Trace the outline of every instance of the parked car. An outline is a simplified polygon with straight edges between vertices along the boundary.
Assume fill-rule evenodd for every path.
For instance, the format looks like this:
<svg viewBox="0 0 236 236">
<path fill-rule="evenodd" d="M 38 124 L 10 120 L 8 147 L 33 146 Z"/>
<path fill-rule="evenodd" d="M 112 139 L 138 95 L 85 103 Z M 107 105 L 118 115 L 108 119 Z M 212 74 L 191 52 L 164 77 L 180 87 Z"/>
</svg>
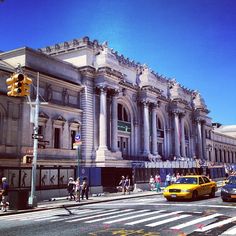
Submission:
<svg viewBox="0 0 236 236">
<path fill-rule="evenodd" d="M 221 189 L 221 197 L 223 201 L 236 200 L 236 176 L 229 176 L 227 180 L 226 179 L 225 184 Z"/>
<path fill-rule="evenodd" d="M 200 196 L 206 195 L 210 195 L 210 197 L 215 197 L 215 193 L 217 190 L 217 186 L 215 182 L 210 180 L 209 178 L 203 175 L 187 175 L 189 176 L 184 176 L 177 179 L 177 181 L 173 184 L 165 188 L 163 192 L 163 196 L 168 200 L 179 199 L 190 199 L 195 200 Z"/>
</svg>

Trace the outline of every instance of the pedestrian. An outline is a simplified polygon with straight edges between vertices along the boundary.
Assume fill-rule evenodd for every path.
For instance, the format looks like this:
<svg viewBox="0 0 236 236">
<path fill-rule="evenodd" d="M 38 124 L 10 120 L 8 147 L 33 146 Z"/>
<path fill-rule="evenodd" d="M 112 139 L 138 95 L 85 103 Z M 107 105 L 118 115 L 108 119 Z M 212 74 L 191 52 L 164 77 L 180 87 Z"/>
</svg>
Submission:
<svg viewBox="0 0 236 236">
<path fill-rule="evenodd" d="M 150 186 L 150 190 L 153 191 L 155 186 L 155 181 L 152 175 L 151 174 L 149 182 Z"/>
<path fill-rule="evenodd" d="M 181 177 L 179 173 L 179 171 L 176 175 L 176 180 L 177 180 Z"/>
<path fill-rule="evenodd" d="M 125 181 L 125 191 L 129 193 L 127 194 L 130 194 L 130 180 L 128 175 L 127 174 Z"/>
<path fill-rule="evenodd" d="M 166 178 L 165 183 L 166 187 L 170 185 L 171 183 L 171 176 L 169 172 L 166 176 Z"/>
<path fill-rule="evenodd" d="M 2 181 L 1 194 L 2 198 L 1 205 L 2 206 L 1 210 L 4 212 L 8 211 L 7 210 L 8 205 L 9 207 L 8 197 L 9 185 L 7 181 L 7 178 L 6 177 L 2 177 Z"/>
<path fill-rule="evenodd" d="M 173 173 L 171 177 L 171 184 L 174 184 L 176 181 L 176 177 L 174 173 Z"/>
<path fill-rule="evenodd" d="M 78 177 L 75 183 L 75 188 L 76 198 L 76 202 L 80 202 L 81 188 L 80 182 L 80 178 Z"/>
<path fill-rule="evenodd" d="M 82 187 L 82 197 L 81 195 L 83 201 L 84 196 L 84 194 L 86 198 L 88 201 L 88 195 L 89 189 L 88 182 L 86 177 L 83 178 Z"/>
<path fill-rule="evenodd" d="M 159 174 L 159 173 L 155 176 L 155 180 L 156 190 L 157 192 L 161 191 L 161 186 L 160 188 L 161 184 L 161 178 Z"/>
<path fill-rule="evenodd" d="M 125 178 L 126 177 L 122 176 L 120 181 L 119 184 L 122 188 L 122 191 L 125 196 Z"/>
<path fill-rule="evenodd" d="M 71 177 L 70 176 L 69 181 L 67 186 L 67 190 L 69 194 L 69 198 L 70 202 L 71 200 L 75 200 L 74 189 L 75 191 L 75 183 L 73 178 Z"/>
</svg>

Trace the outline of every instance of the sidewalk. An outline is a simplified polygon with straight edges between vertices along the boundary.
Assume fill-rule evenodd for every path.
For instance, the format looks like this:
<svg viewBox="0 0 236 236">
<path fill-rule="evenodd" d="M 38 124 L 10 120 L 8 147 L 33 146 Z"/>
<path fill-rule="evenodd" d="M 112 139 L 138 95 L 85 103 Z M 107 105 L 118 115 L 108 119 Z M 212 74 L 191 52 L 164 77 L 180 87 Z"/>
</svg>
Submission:
<svg viewBox="0 0 236 236">
<path fill-rule="evenodd" d="M 9 210 L 5 212 L 0 211 L 0 217 L 6 215 L 17 214 L 36 211 L 41 211 L 51 209 L 62 208 L 76 206 L 87 205 L 102 202 L 106 202 L 125 199 L 133 198 L 150 196 L 161 195 L 162 193 L 163 192 L 148 191 L 145 191 L 141 192 L 132 192 L 129 194 L 123 195 L 121 192 L 117 193 L 107 193 L 101 196 L 89 196 L 89 200 L 81 200 L 81 202 L 70 201 L 65 197 L 57 198 L 53 199 L 50 201 L 46 201 L 38 202 L 38 206 L 36 208 L 32 208 L 23 210 Z"/>
</svg>

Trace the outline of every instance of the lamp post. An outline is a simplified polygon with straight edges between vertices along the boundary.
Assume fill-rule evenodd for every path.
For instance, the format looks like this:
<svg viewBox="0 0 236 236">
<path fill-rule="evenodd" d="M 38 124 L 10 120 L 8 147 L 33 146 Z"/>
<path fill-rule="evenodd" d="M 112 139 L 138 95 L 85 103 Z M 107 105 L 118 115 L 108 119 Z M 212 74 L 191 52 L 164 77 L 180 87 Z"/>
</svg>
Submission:
<svg viewBox="0 0 236 236">
<path fill-rule="evenodd" d="M 37 205 L 37 198 L 35 194 L 36 182 L 36 170 L 37 164 L 38 146 L 38 124 L 39 106 L 39 72 L 37 75 L 37 83 L 36 96 L 35 105 L 34 124 L 34 132 L 33 139 L 34 137 L 33 154 L 32 168 L 31 183 L 31 189 L 30 196 L 28 200 L 29 206 L 34 207 L 38 206 Z"/>
<path fill-rule="evenodd" d="M 38 151 L 38 140 L 39 136 L 38 131 L 38 126 L 39 108 L 40 104 L 49 104 L 46 102 L 42 102 L 40 103 L 39 98 L 39 71 L 37 74 L 37 82 L 36 95 L 36 99 L 34 103 L 30 102 L 32 101 L 29 102 L 30 106 L 35 105 L 34 122 L 34 130 L 33 137 L 34 141 L 33 150 L 32 172 L 31 179 L 31 190 L 30 195 L 28 201 L 29 206 L 32 207 L 37 207 L 37 198 L 35 194 L 36 184 L 36 174 Z M 30 99 L 30 97 L 28 95 L 29 101 Z"/>
</svg>

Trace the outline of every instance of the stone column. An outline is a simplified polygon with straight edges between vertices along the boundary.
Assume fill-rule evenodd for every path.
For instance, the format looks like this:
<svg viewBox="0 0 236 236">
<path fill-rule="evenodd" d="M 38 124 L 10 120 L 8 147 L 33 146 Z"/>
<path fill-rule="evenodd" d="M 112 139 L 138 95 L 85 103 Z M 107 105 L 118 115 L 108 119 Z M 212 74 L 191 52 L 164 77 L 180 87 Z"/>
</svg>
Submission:
<svg viewBox="0 0 236 236">
<path fill-rule="evenodd" d="M 180 122 L 181 120 L 181 155 L 182 157 L 186 157 L 185 144 L 185 139 L 184 124 L 184 115 L 182 115 L 181 118 Z"/>
<path fill-rule="evenodd" d="M 207 160 L 207 157 L 206 150 L 207 152 L 206 147 L 206 139 L 205 126 L 205 122 L 202 122 L 202 153 L 203 157 L 201 157 L 205 160 Z"/>
<path fill-rule="evenodd" d="M 107 92 L 105 88 L 103 87 L 101 88 L 100 89 L 100 106 L 99 123 L 99 149 L 107 150 L 107 113 L 106 98 Z"/>
<path fill-rule="evenodd" d="M 152 153 L 153 155 L 157 155 L 158 154 L 157 145 L 157 117 L 156 119 L 157 115 L 157 106 L 155 105 L 153 105 L 152 110 Z"/>
<path fill-rule="evenodd" d="M 117 109 L 118 105 L 117 104 L 118 91 L 115 91 L 112 97 L 112 113 L 111 117 L 112 115 L 111 128 L 111 147 L 113 152 L 116 152 L 118 149 L 117 143 L 118 139 L 117 134 L 118 136 L 117 131 L 118 122 Z"/>
<path fill-rule="evenodd" d="M 202 136 L 201 121 L 199 120 L 197 120 L 197 129 L 198 143 L 198 156 L 199 154 L 198 158 L 201 159 L 203 158 L 202 151 Z"/>
<path fill-rule="evenodd" d="M 174 130 L 175 136 L 174 134 L 175 140 L 175 155 L 176 157 L 180 157 L 180 144 L 179 129 L 179 116 L 177 115 L 180 115 L 176 112 L 174 112 Z"/>
<path fill-rule="evenodd" d="M 144 130 L 143 129 L 144 137 L 144 150 L 143 152 L 145 155 L 150 153 L 149 142 L 150 131 L 149 128 L 149 107 L 147 102 L 143 102 L 143 114 Z"/>
</svg>

